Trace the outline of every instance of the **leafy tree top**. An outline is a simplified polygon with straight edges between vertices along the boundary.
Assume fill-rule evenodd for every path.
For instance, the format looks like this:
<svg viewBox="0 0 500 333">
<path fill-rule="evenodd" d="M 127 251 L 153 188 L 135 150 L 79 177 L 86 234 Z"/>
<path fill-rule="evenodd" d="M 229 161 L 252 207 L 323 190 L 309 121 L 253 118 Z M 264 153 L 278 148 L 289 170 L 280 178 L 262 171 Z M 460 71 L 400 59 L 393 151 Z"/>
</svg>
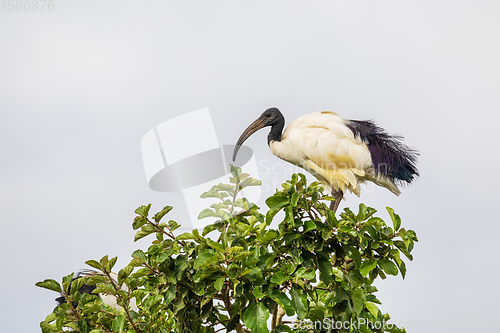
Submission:
<svg viewBox="0 0 500 333">
<path fill-rule="evenodd" d="M 207 198 L 216 198 L 217 202 L 201 212 L 199 218 L 215 218 L 215 222 L 209 225 L 200 233 L 197 229 L 176 236 L 175 231 L 181 226 L 173 220 L 166 221 L 165 216 L 173 207 L 167 206 L 153 216 L 149 214 L 151 205 L 138 207 L 132 226 L 136 231 L 135 240 L 151 235 L 156 237 L 147 251 L 137 250 L 133 252 L 131 262 L 118 272 L 116 281 L 110 275 L 117 258 L 103 257 L 100 261 L 90 260 L 86 263 L 103 274 L 74 280 L 72 273 L 63 279 L 62 287 L 56 280 L 48 279 L 36 285 L 61 293 L 67 301 L 56 308 L 41 324 L 43 333 L 70 331 L 86 333 L 109 332 L 209 332 L 227 331 L 267 333 L 271 332 L 406 332 L 391 323 L 390 317 L 379 310 L 374 281 L 387 275 L 406 275 L 405 257 L 412 261 L 411 251 L 417 239 L 415 232 L 401 227 L 401 219 L 391 208 L 387 208 L 393 226 L 387 225 L 383 219 L 375 216 L 376 210 L 360 203 L 357 214 L 347 208 L 337 218 L 324 202 L 330 200 L 318 182 L 308 184 L 304 175 L 296 174 L 265 201 L 269 209 L 264 216 L 259 207 L 237 196 L 244 187 L 261 185 L 259 181 L 242 172 L 240 168 L 231 167 L 230 184 L 217 184 L 201 196 Z M 97 293 L 115 295 L 120 308 L 114 308 L 104 303 Z M 84 284 L 98 284 L 93 294 L 82 294 L 77 290 Z M 276 229 L 270 228 L 279 211 L 284 211 L 284 217 Z M 132 298 L 136 299 L 139 311 L 131 310 L 129 304 Z"/>
</svg>

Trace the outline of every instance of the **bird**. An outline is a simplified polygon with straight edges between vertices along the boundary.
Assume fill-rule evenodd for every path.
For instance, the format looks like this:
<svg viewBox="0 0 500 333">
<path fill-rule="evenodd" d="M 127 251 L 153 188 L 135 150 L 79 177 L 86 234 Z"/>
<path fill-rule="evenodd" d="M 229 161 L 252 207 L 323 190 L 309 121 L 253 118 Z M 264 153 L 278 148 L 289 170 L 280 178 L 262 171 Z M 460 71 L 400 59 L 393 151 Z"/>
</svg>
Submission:
<svg viewBox="0 0 500 333">
<path fill-rule="evenodd" d="M 94 284 L 90 285 L 84 284 L 77 290 L 82 294 L 85 293 L 95 295 L 102 299 L 103 303 L 108 305 L 118 310 L 122 308 L 117 304 L 117 300 L 115 296 L 107 294 L 94 294 L 93 291 L 98 287 Z M 92 276 L 97 275 L 106 276 L 99 272 L 92 270 L 82 270 L 76 274 L 76 276 L 72 278 L 68 288 L 68 292 L 71 292 L 71 285 L 74 280 L 78 279 Z M 129 306 L 130 309 L 137 312 L 139 309 L 136 304 L 135 296 L 130 299 Z M 66 298 L 62 295 L 55 299 L 58 305 L 66 303 Z M 109 274 L 116 284 L 118 279 L 117 274 L 113 272 Z M 119 288 L 125 291 L 129 290 L 127 286 L 124 284 Z M 77 303 L 72 301 L 72 305 L 75 309 L 77 307 Z"/>
<path fill-rule="evenodd" d="M 285 119 L 280 110 L 275 107 L 270 107 L 245 129 L 238 139 L 233 152 L 233 163 L 236 159 L 238 151 L 243 143 L 255 132 L 265 127 L 271 127 L 268 137 L 268 144 L 272 153 L 279 158 L 304 169 L 314 176 L 332 195 L 330 209 L 335 213 L 347 190 L 360 197 L 360 184 L 369 181 L 387 189 L 396 195 L 402 193 L 397 185 L 406 185 L 415 180 L 419 175 L 416 165 L 419 152 L 403 144 L 401 136 L 389 134 L 372 120 L 349 120 L 341 118 L 337 113 L 330 111 L 322 111 L 310 113 L 296 119 L 289 124 L 284 131 Z"/>
</svg>

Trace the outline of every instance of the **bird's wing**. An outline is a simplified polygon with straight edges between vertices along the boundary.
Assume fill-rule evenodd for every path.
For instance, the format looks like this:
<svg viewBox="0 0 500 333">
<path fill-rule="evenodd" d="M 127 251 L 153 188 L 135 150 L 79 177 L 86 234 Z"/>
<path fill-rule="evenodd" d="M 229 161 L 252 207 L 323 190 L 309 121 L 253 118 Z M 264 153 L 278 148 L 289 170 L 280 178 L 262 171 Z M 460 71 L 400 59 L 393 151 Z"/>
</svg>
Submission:
<svg viewBox="0 0 500 333">
<path fill-rule="evenodd" d="M 344 124 L 344 120 L 332 112 L 323 111 L 306 115 L 297 119 L 290 124 L 283 134 L 283 139 L 289 140 L 294 150 L 303 154 L 301 161 L 295 161 L 316 176 L 329 190 L 340 189 L 344 192 L 348 189 L 359 196 L 360 191 L 359 182 L 364 180 L 365 173 L 372 166 L 370 153 L 366 144 L 360 139 L 355 137 L 350 129 Z"/>
</svg>

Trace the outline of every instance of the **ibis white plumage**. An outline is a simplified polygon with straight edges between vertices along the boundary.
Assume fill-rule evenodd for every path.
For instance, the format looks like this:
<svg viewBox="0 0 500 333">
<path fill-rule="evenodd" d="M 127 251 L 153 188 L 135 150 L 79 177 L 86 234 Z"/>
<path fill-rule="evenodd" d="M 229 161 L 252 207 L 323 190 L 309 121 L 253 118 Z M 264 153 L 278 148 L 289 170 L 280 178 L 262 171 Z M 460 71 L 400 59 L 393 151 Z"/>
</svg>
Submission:
<svg viewBox="0 0 500 333">
<path fill-rule="evenodd" d="M 234 161 L 240 147 L 247 138 L 258 130 L 267 126 L 272 126 L 268 138 L 268 144 L 272 153 L 282 159 L 306 170 L 318 179 L 335 199 L 331 204 L 330 208 L 335 212 L 345 192 L 349 191 L 359 196 L 361 183 L 369 181 L 386 188 L 398 196 L 400 192 L 398 185 L 410 183 L 419 175 L 416 166 L 417 152 L 403 144 L 399 136 L 389 135 L 372 121 L 345 120 L 333 112 L 329 111 L 316 112 L 302 116 L 291 122 L 283 132 L 285 120 L 281 112 L 276 108 L 269 108 L 242 133 L 237 142 L 233 154 Z"/>
</svg>

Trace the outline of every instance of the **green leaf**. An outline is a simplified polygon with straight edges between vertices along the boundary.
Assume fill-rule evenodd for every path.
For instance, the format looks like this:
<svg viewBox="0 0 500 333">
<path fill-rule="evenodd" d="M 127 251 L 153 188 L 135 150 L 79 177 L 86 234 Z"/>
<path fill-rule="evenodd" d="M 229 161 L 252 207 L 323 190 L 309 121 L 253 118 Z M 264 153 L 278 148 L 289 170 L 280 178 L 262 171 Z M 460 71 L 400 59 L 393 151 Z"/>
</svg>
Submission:
<svg viewBox="0 0 500 333">
<path fill-rule="evenodd" d="M 268 198 L 266 201 L 267 206 L 272 210 L 280 208 L 286 205 L 290 202 L 290 198 L 287 196 L 282 194 L 282 193 L 278 193 Z"/>
<path fill-rule="evenodd" d="M 365 229 L 368 232 L 370 236 L 374 241 L 378 241 L 380 240 L 380 236 L 379 233 L 374 226 L 365 226 L 364 230 Z M 373 246 L 372 247 L 373 249 Z"/>
<path fill-rule="evenodd" d="M 160 222 L 161 219 L 169 212 L 174 208 L 171 206 L 165 206 L 161 211 L 155 214 L 153 218 L 156 222 Z"/>
<path fill-rule="evenodd" d="M 114 288 L 111 284 L 103 283 L 101 283 L 97 285 L 96 289 L 93 290 L 93 293 L 101 293 L 116 294 L 116 292 Z"/>
<path fill-rule="evenodd" d="M 129 266 L 134 267 L 138 267 L 142 266 L 144 262 L 141 259 L 135 258 L 130 261 Z"/>
<path fill-rule="evenodd" d="M 336 288 L 334 295 L 334 301 L 337 303 L 339 303 L 345 300 L 348 300 L 349 298 L 349 294 L 345 289 L 341 288 Z"/>
<path fill-rule="evenodd" d="M 193 235 L 195 240 L 199 243 L 203 241 L 203 237 L 200 236 L 200 231 L 199 233 L 198 229 L 194 228 L 191 232 Z"/>
<path fill-rule="evenodd" d="M 261 181 L 255 179 L 250 177 L 248 177 L 241 181 L 240 186 L 242 189 L 249 186 L 259 186 L 262 184 Z"/>
<path fill-rule="evenodd" d="M 243 250 L 244 250 L 244 248 L 240 246 L 236 246 L 232 247 L 226 248 L 224 252 L 229 255 L 233 255 Z"/>
<path fill-rule="evenodd" d="M 138 240 L 155 232 L 154 230 L 139 230 L 136 234 L 134 238 L 134 242 Z"/>
<path fill-rule="evenodd" d="M 360 267 L 360 272 L 363 277 L 366 277 L 372 270 L 376 268 L 377 264 L 376 260 L 368 259 L 364 261 L 363 261 Z"/>
<path fill-rule="evenodd" d="M 322 282 L 326 285 L 330 285 L 332 278 L 332 265 L 328 258 L 324 256 L 328 254 L 321 254 L 320 256 L 319 254 L 317 258 L 318 262 L 318 268 L 320 272 L 320 276 L 319 277 Z"/>
<path fill-rule="evenodd" d="M 176 237 L 176 240 L 182 240 L 195 239 L 195 236 L 191 233 L 186 232 Z"/>
<path fill-rule="evenodd" d="M 258 242 L 262 244 L 268 243 L 269 242 L 277 237 L 277 233 L 275 231 L 269 230 L 264 235 L 257 237 Z"/>
<path fill-rule="evenodd" d="M 337 220 L 334 212 L 328 209 L 327 211 L 326 209 L 326 217 L 327 215 L 326 221 L 329 227 L 332 229 L 336 227 L 337 227 L 338 223 L 338 220 Z"/>
<path fill-rule="evenodd" d="M 357 247 L 351 246 L 349 246 L 348 249 L 348 253 L 350 257 L 354 260 L 356 269 L 357 268 L 359 268 L 361 263 L 361 255 Z"/>
<path fill-rule="evenodd" d="M 240 260 L 247 257 L 251 256 L 254 253 L 251 251 L 241 251 L 237 253 L 236 253 L 233 258 L 235 260 Z"/>
<path fill-rule="evenodd" d="M 303 279 L 309 280 L 313 280 L 316 278 L 316 274 L 314 269 L 307 269 L 303 267 L 300 267 L 295 274 L 296 277 Z"/>
<path fill-rule="evenodd" d="M 213 250 L 205 250 L 204 252 L 195 259 L 193 267 L 194 269 L 198 269 L 209 265 L 216 262 L 219 259 Z"/>
<path fill-rule="evenodd" d="M 201 312 L 200 317 L 203 321 L 207 320 L 208 316 L 209 318 L 212 313 L 213 315 L 213 300 L 211 299 L 210 298 L 206 304 L 202 304 L 202 308 Z"/>
<path fill-rule="evenodd" d="M 200 220 L 207 217 L 218 217 L 218 215 L 214 210 L 207 208 L 200 212 L 198 216 L 198 220 Z"/>
<path fill-rule="evenodd" d="M 399 269 L 402 275 L 403 279 L 405 278 L 406 274 L 406 266 L 405 262 L 401 261 L 399 265 Z"/>
<path fill-rule="evenodd" d="M 356 314 L 360 315 L 359 314 L 363 309 L 365 305 L 366 299 L 363 290 L 362 290 L 358 288 L 352 291 L 351 296 L 353 304 L 353 308 Z"/>
<path fill-rule="evenodd" d="M 379 264 L 384 271 L 386 273 L 390 275 L 394 275 L 394 276 L 398 274 L 398 269 L 396 265 L 393 261 L 390 260 L 385 258 L 383 258 L 379 260 Z"/>
<path fill-rule="evenodd" d="M 239 178 L 239 175 L 240 177 L 242 171 L 240 167 L 235 166 L 231 164 L 230 165 L 230 171 L 234 178 Z"/>
<path fill-rule="evenodd" d="M 124 328 L 125 320 L 125 315 L 121 314 L 120 314 L 113 319 L 112 324 L 112 329 L 113 331 L 118 333 L 123 332 Z"/>
<path fill-rule="evenodd" d="M 107 279 L 105 276 L 99 274 L 95 274 L 88 278 L 87 279 L 86 284 L 89 285 L 93 285 L 98 283 L 102 283 L 108 280 Z"/>
<path fill-rule="evenodd" d="M 398 234 L 404 242 L 406 250 L 409 252 L 407 253 L 411 252 L 412 248 L 412 238 L 410 233 L 403 228 L 401 228 L 398 233 Z M 396 245 L 396 242 L 395 243 Z"/>
<path fill-rule="evenodd" d="M 108 255 L 106 255 L 102 257 L 100 261 L 101 266 L 105 269 L 107 268 L 108 260 Z"/>
<path fill-rule="evenodd" d="M 223 248 L 222 244 L 209 240 L 208 242 L 207 242 L 209 246 L 215 250 L 220 252 L 224 251 L 224 246 Z"/>
<path fill-rule="evenodd" d="M 40 322 L 40 327 L 42 331 L 42 333 L 59 333 L 60 331 L 56 326 L 55 324 L 49 324 L 52 322 L 55 320 L 56 320 L 56 315 L 53 313 L 52 313 L 48 315 L 44 321 Z"/>
<path fill-rule="evenodd" d="M 138 249 L 139 250 L 134 251 L 131 256 L 140 260 L 143 262 L 147 262 L 147 259 L 145 254 L 142 250 Z"/>
<path fill-rule="evenodd" d="M 206 226 L 205 226 L 202 233 L 202 236 L 206 236 L 209 233 L 217 229 L 217 228 L 214 224 L 210 224 Z"/>
<path fill-rule="evenodd" d="M 180 227 L 180 223 L 179 225 L 176 221 L 172 220 L 169 220 L 168 223 L 168 225 L 172 232 L 173 231 L 174 231 Z M 160 225 L 162 225 L 161 223 Z"/>
<path fill-rule="evenodd" d="M 174 313 L 178 313 L 179 312 L 183 309 L 184 309 L 186 305 L 182 297 L 176 297 L 172 302 L 172 309 Z"/>
<path fill-rule="evenodd" d="M 409 260 L 413 260 L 413 257 L 409 252 L 406 245 L 403 241 L 399 240 L 395 240 L 394 243 L 394 244 Z"/>
<path fill-rule="evenodd" d="M 270 331 L 267 326 L 267 322 L 270 314 L 268 308 L 261 303 L 256 303 L 254 302 L 249 305 L 249 307 L 244 311 L 242 319 L 245 325 L 251 332 L 256 333 L 266 333 Z"/>
<path fill-rule="evenodd" d="M 282 208 L 277 208 L 275 209 L 269 209 L 267 213 L 266 214 L 266 224 L 270 225 L 274 217 L 281 209 Z"/>
<path fill-rule="evenodd" d="M 380 311 L 376 305 L 376 304 L 373 303 L 368 301 L 365 305 L 366 307 L 372 315 L 376 318 L 377 318 Z"/>
<path fill-rule="evenodd" d="M 215 281 L 214 286 L 216 290 L 221 291 L 224 285 L 225 279 L 225 277 L 220 277 L 222 278 L 219 278 Z"/>
<path fill-rule="evenodd" d="M 135 213 L 143 217 L 147 218 L 151 205 L 151 204 L 146 205 L 148 206 L 142 205 L 138 208 L 135 211 Z"/>
<path fill-rule="evenodd" d="M 253 290 L 252 293 L 256 298 L 260 299 L 264 297 L 265 296 L 266 296 L 261 290 L 260 286 L 256 286 Z"/>
<path fill-rule="evenodd" d="M 378 217 L 371 217 L 363 224 L 366 226 L 377 226 L 381 227 L 386 226 L 385 221 Z"/>
<path fill-rule="evenodd" d="M 102 270 L 102 265 L 98 262 L 95 260 L 87 260 L 89 261 L 84 262 L 88 265 L 96 269 L 101 270 Z"/>
<path fill-rule="evenodd" d="M 401 220 L 399 216 L 400 215 L 395 214 L 393 209 L 389 207 L 386 207 L 387 210 L 390 216 L 393 223 L 394 230 L 396 233 L 399 229 L 401 225 Z"/>
<path fill-rule="evenodd" d="M 304 224 L 304 228 L 303 233 L 305 233 L 311 230 L 315 230 L 317 227 L 316 223 L 313 221 L 306 221 Z"/>
<path fill-rule="evenodd" d="M 292 224 L 294 220 L 293 215 L 293 207 L 290 205 L 285 208 L 285 219 L 288 223 Z"/>
<path fill-rule="evenodd" d="M 284 281 L 287 280 L 287 275 L 280 271 L 277 272 L 272 275 L 270 282 L 279 285 L 283 284 Z"/>
<path fill-rule="evenodd" d="M 299 287 L 297 287 L 294 285 L 290 291 L 291 297 L 291 303 L 293 308 L 297 314 L 299 320 L 303 319 L 306 317 L 308 309 L 307 297 L 306 296 Z"/>
<path fill-rule="evenodd" d="M 175 298 L 176 294 L 176 287 L 174 284 L 170 284 L 165 291 L 163 295 L 164 301 L 165 306 L 168 306 L 173 299 Z"/>
<path fill-rule="evenodd" d="M 367 208 L 365 204 L 361 203 L 359 205 L 359 211 L 357 216 L 357 220 L 359 221 L 363 221 L 366 217 Z"/>
<path fill-rule="evenodd" d="M 85 284 L 85 278 L 77 278 L 72 281 L 70 289 L 70 294 L 73 295 Z"/>
<path fill-rule="evenodd" d="M 293 207 L 297 206 L 298 201 L 300 197 L 299 193 L 295 192 L 294 192 L 291 197 L 291 203 Z"/>
<path fill-rule="evenodd" d="M 234 288 L 233 286 L 234 291 L 233 296 L 234 294 L 236 298 L 238 298 L 242 295 L 243 291 L 243 283 L 242 285 L 241 281 L 235 280 L 234 283 Z"/>
<path fill-rule="evenodd" d="M 414 230 L 407 230 L 408 236 L 413 240 L 416 242 L 418 242 L 418 239 L 416 234 Z"/>
<path fill-rule="evenodd" d="M 262 278 L 262 272 L 260 268 L 258 267 L 252 267 L 249 269 L 245 269 L 245 270 L 241 275 L 241 276 L 245 276 L 249 281 L 253 282 L 261 278 Z"/>
<path fill-rule="evenodd" d="M 273 289 L 268 292 L 268 295 L 284 309 L 285 309 L 287 316 L 291 316 L 295 313 L 292 307 L 291 302 L 291 301 L 284 292 L 278 289 Z"/>
<path fill-rule="evenodd" d="M 147 223 L 148 219 L 140 216 L 136 216 L 132 224 L 133 229 L 135 230 L 141 227 Z"/>
<path fill-rule="evenodd" d="M 276 326 L 275 330 L 272 331 L 277 333 L 281 332 L 287 332 L 291 333 L 295 332 L 287 325 L 283 324 Z"/>
<path fill-rule="evenodd" d="M 346 276 L 349 282 L 353 287 L 357 287 L 361 285 L 363 281 L 363 278 L 359 272 L 360 271 L 354 270 L 352 270 L 348 272 Z"/>
<path fill-rule="evenodd" d="M 62 292 L 62 290 L 60 284 L 56 281 L 52 279 L 45 279 L 44 281 L 38 282 L 35 285 L 39 287 L 54 291 L 58 292 Z"/>
<path fill-rule="evenodd" d="M 110 259 L 106 266 L 107 267 L 107 271 L 111 271 L 114 266 L 116 263 L 118 258 L 116 257 L 114 257 Z"/>
</svg>

